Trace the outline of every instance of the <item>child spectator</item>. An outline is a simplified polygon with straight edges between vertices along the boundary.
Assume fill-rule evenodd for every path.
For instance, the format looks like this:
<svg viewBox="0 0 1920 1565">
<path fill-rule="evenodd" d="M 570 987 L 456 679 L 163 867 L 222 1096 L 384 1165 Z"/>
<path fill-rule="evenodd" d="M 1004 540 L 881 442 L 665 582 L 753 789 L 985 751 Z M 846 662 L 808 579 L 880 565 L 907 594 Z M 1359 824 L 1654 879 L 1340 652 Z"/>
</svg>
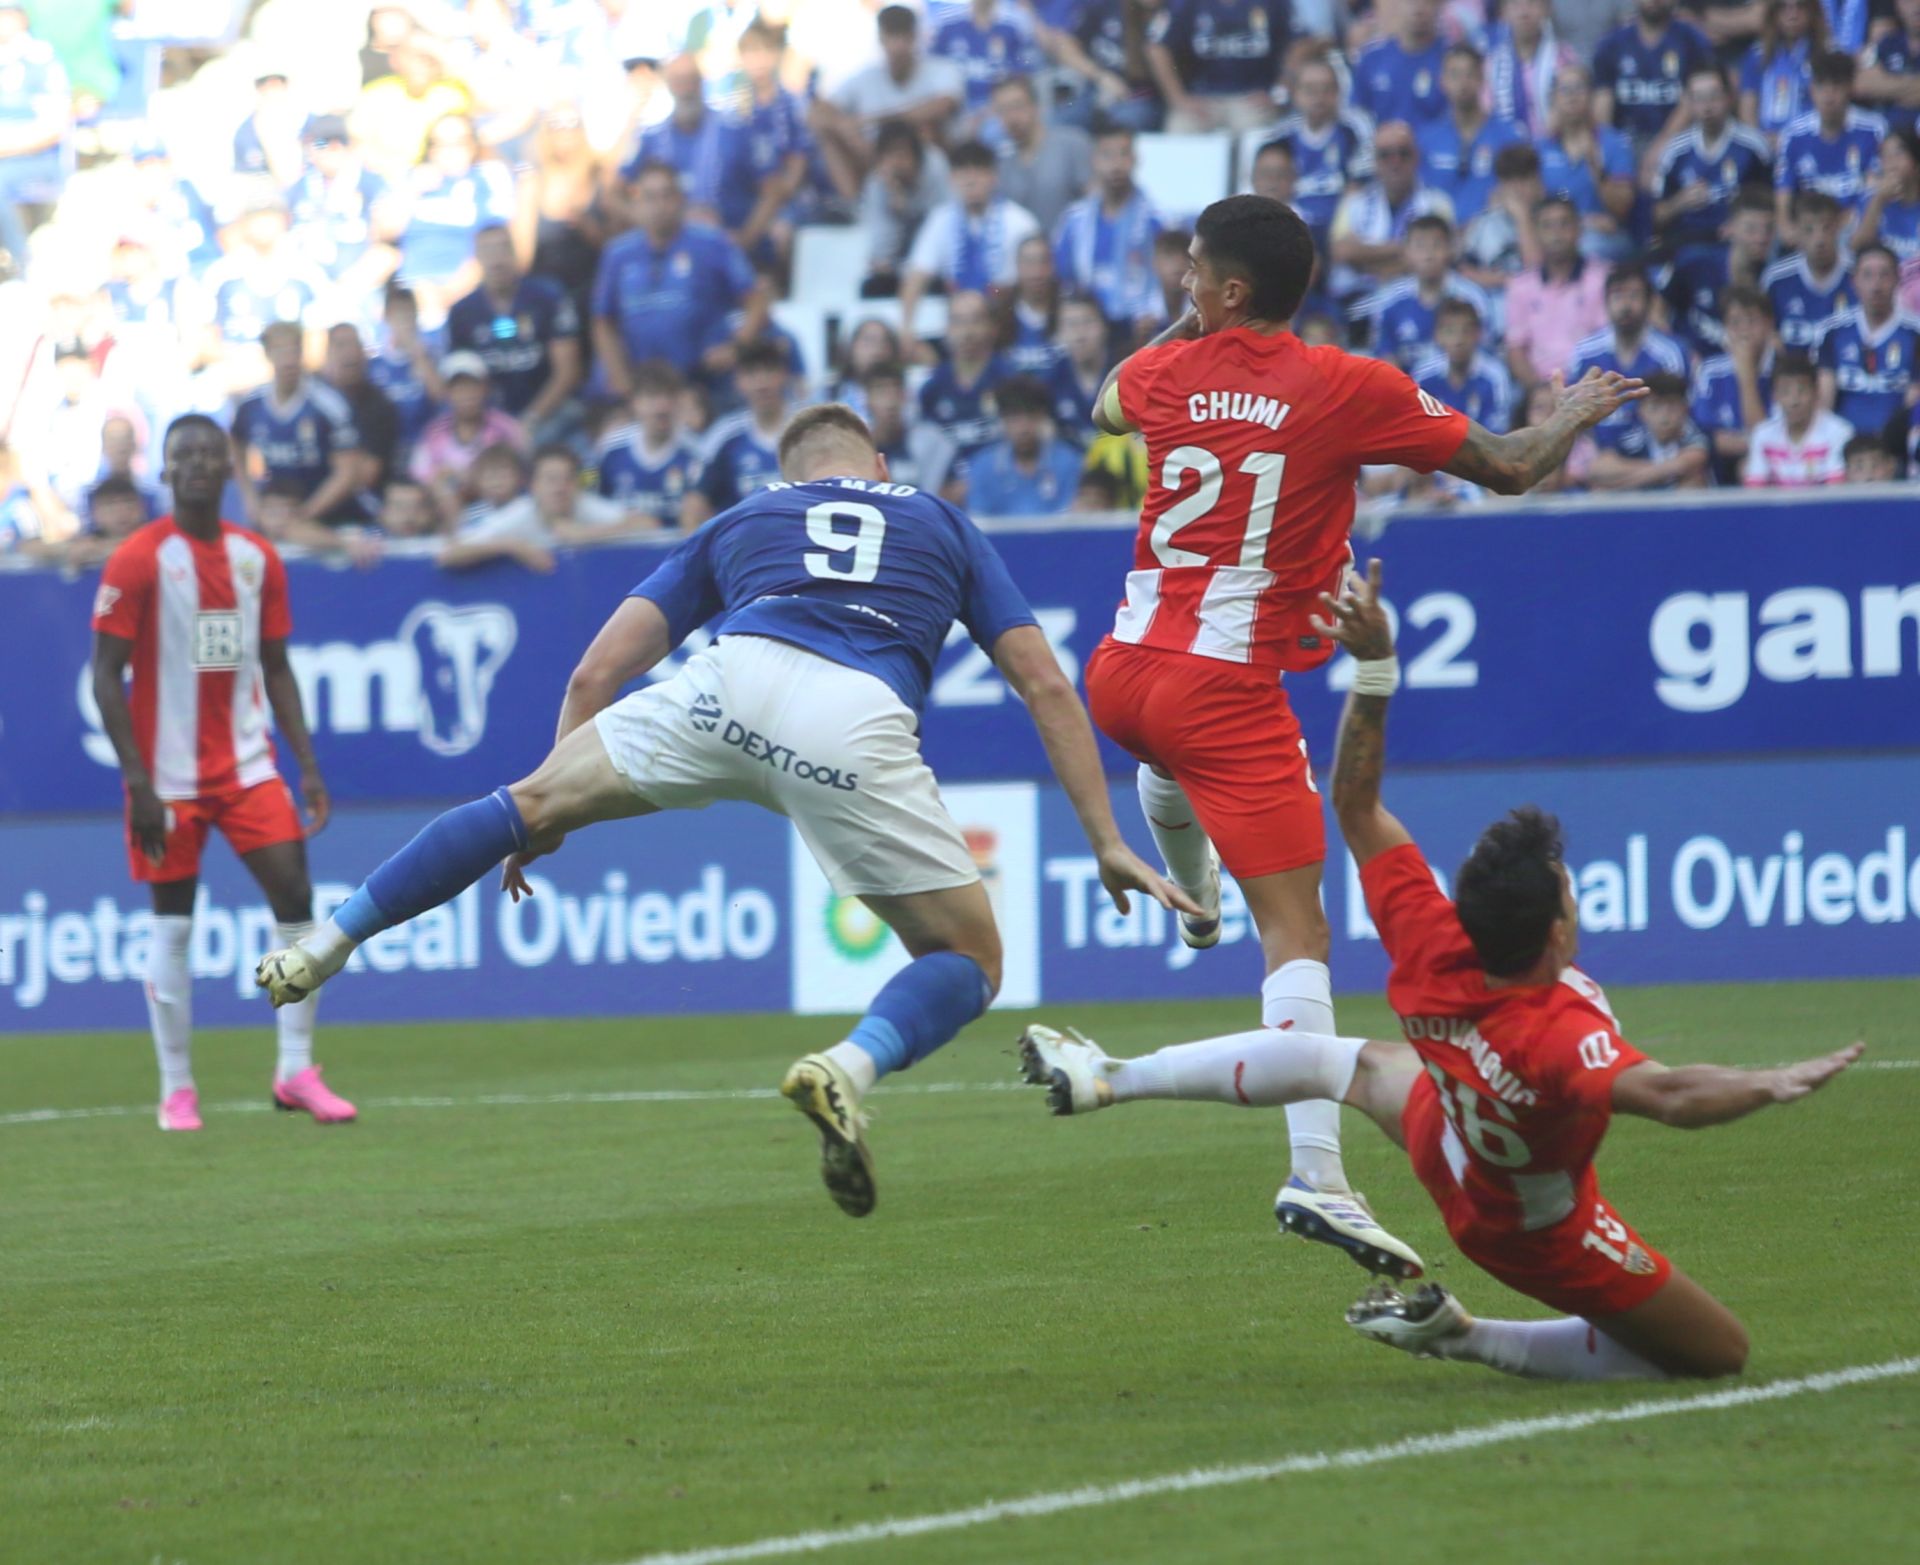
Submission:
<svg viewBox="0 0 1920 1565">
<path fill-rule="evenodd" d="M 1648 395 L 1642 404 L 1640 423 L 1617 449 L 1601 449 L 1596 455 L 1587 481 L 1594 490 L 1646 491 L 1706 487 L 1710 482 L 1711 451 L 1707 438 L 1689 417 L 1686 381 L 1678 375 L 1662 373 L 1647 377 Z"/>
<path fill-rule="evenodd" d="M 908 421 L 905 371 L 897 361 L 872 364 L 862 376 L 861 388 L 866 417 L 877 450 L 887 461 L 890 479 L 957 501 L 964 497 L 964 485 L 953 478 L 959 451 L 950 437 L 938 427 L 923 421 Z"/>
<path fill-rule="evenodd" d="M 1839 241 L 1845 215 L 1838 201 L 1819 190 L 1804 190 L 1795 195 L 1790 206 L 1791 230 L 1799 251 L 1774 263 L 1762 274 L 1761 287 L 1768 293 L 1783 344 L 1810 353 L 1824 321 L 1855 303 Z"/>
<path fill-rule="evenodd" d="M 994 517 L 1050 515 L 1068 509 L 1076 492 L 1081 464 L 1080 450 L 1054 433 L 1047 387 L 1029 376 L 1017 376 L 1003 383 L 996 394 L 1004 436 L 971 458 L 967 471 L 968 508 L 976 515 Z"/>
<path fill-rule="evenodd" d="M 1453 270 L 1453 227 L 1444 217 L 1431 214 L 1417 217 L 1407 226 L 1406 251 L 1410 274 L 1375 291 L 1366 301 L 1365 313 L 1370 320 L 1373 355 L 1408 369 L 1428 356 L 1433 347 L 1436 312 L 1443 300 L 1463 300 L 1472 306 L 1483 327 L 1489 323 L 1493 306 L 1485 292 Z"/>
<path fill-rule="evenodd" d="M 1870 175 L 1878 168 L 1879 146 L 1889 130 L 1884 116 L 1851 105 L 1857 67 L 1853 56 L 1833 49 L 1814 58 L 1811 93 L 1815 109 L 1790 123 L 1781 134 L 1774 175 L 1780 222 L 1786 224 L 1796 192 L 1815 191 L 1832 198 L 1850 215 L 1859 213 L 1865 203 Z"/>
<path fill-rule="evenodd" d="M 1776 411 L 1752 431 L 1742 482 L 1749 487 L 1807 487 L 1839 483 L 1845 476 L 1844 450 L 1856 431 L 1839 416 L 1818 408 L 1816 371 L 1811 361 L 1802 354 L 1791 354 L 1777 361 L 1773 383 Z"/>
<path fill-rule="evenodd" d="M 509 415 L 489 406 L 489 375 L 484 361 L 474 352 L 463 350 L 448 354 L 439 367 L 449 407 L 427 425 L 413 453 L 408 473 L 432 492 L 443 519 L 450 525 L 457 522 L 477 499 L 475 465 L 481 452 L 497 444 L 519 449 L 526 443 L 520 424 Z"/>
<path fill-rule="evenodd" d="M 1899 473 L 1899 460 L 1882 440 L 1872 435 L 1856 434 L 1847 442 L 1843 452 L 1845 467 L 1844 481 L 1849 484 L 1889 483 L 1897 480 Z"/>
<path fill-rule="evenodd" d="M 679 397 L 683 382 L 677 371 L 664 361 L 652 360 L 635 367 L 634 392 L 629 404 L 631 419 L 606 430 L 596 448 L 597 494 L 621 504 L 627 511 L 649 518 L 655 527 L 677 527 L 682 503 L 700 476 L 698 443 L 680 426 Z"/>
<path fill-rule="evenodd" d="M 1515 394 L 1512 378 L 1498 356 L 1482 350 L 1482 322 L 1474 305 L 1468 300 L 1448 297 L 1437 308 L 1434 327 L 1434 350 L 1413 371 L 1419 388 L 1448 406 L 1459 410 L 1494 433 L 1506 434 L 1511 424 Z"/>
</svg>

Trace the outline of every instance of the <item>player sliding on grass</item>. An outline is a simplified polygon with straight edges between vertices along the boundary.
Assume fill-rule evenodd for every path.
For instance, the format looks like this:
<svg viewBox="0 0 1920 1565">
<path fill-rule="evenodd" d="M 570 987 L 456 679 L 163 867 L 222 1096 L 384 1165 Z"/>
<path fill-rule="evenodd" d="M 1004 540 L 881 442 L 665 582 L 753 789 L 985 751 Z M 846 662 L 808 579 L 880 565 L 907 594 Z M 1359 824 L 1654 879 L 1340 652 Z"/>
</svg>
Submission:
<svg viewBox="0 0 1920 1565">
<path fill-rule="evenodd" d="M 955 619 L 964 624 L 1024 702 L 1099 861 L 1101 881 L 1124 912 L 1129 891 L 1143 891 L 1175 910 L 1197 910 L 1127 848 L 1113 818 L 1094 738 L 1081 704 L 999 556 L 963 513 L 936 497 L 891 482 L 861 418 L 832 403 L 800 412 L 780 439 L 781 481 L 741 502 L 688 537 L 609 619 L 570 678 L 553 751 L 532 776 L 438 817 L 376 871 L 317 932 L 261 961 L 257 978 L 277 1006 L 299 1002 L 340 970 L 358 944 L 455 896 L 504 859 L 503 886 L 515 897 L 532 894 L 524 866 L 558 847 L 565 833 L 595 822 L 742 798 L 790 817 L 837 894 L 862 898 L 916 959 L 889 981 L 846 1041 L 795 1063 L 780 1090 L 820 1128 L 828 1192 L 853 1217 L 871 1211 L 876 1195 L 858 1102 L 878 1078 L 927 1056 L 983 1012 L 1000 983 L 1001 945 L 979 871 L 920 754 L 917 731 L 935 660 Z M 692 632 L 724 613 L 716 641 L 671 678 L 615 700 L 622 687 L 655 667 Z"/>
<path fill-rule="evenodd" d="M 1027 1079 L 1047 1086 L 1054 1113 L 1075 1114 L 1138 1098 L 1185 1098 L 1270 1105 L 1321 1097 L 1354 1105 L 1405 1148 L 1462 1253 L 1505 1284 L 1569 1316 L 1549 1321 L 1474 1320 L 1444 1288 L 1426 1284 L 1407 1297 L 1382 1284 L 1365 1295 L 1346 1316 L 1362 1333 L 1419 1355 L 1465 1360 L 1516 1374 L 1564 1380 L 1730 1375 L 1745 1365 L 1747 1334 L 1731 1312 L 1641 1239 L 1600 1194 L 1592 1161 L 1615 1109 L 1684 1129 L 1725 1122 L 1811 1093 L 1860 1057 L 1860 1043 L 1822 1058 L 1770 1070 L 1660 1066 L 1623 1039 L 1601 988 L 1576 967 L 1577 907 L 1556 820 L 1529 806 L 1488 827 L 1459 873 L 1450 903 L 1406 830 L 1380 803 L 1386 705 L 1400 677 L 1374 561 L 1364 582 L 1353 576 L 1323 629 L 1349 649 L 1359 665 L 1339 730 L 1332 800 L 1392 967 L 1387 994 L 1409 1041 L 1385 1042 L 1267 1030 L 1175 1046 L 1126 1062 L 1043 1027 L 1030 1028 L 1020 1045 Z"/>
<path fill-rule="evenodd" d="M 1138 797 L 1173 882 L 1203 905 L 1203 916 L 1181 921 L 1181 939 L 1198 949 L 1218 943 L 1221 864 L 1235 877 L 1259 936 L 1266 968 L 1260 1015 L 1265 1026 L 1333 1034 L 1328 928 L 1320 898 L 1325 827 L 1304 740 L 1281 680 L 1324 664 L 1335 648 L 1312 623 L 1321 592 L 1336 588 L 1350 563 L 1356 482 L 1363 464 L 1391 463 L 1455 474 L 1506 493 L 1520 493 L 1560 466 L 1578 435 L 1645 390 L 1639 381 L 1591 371 L 1541 424 L 1506 436 L 1492 433 L 1427 395 L 1393 364 L 1303 344 L 1288 327 L 1315 269 L 1308 228 L 1284 203 L 1246 194 L 1210 204 L 1196 222 L 1185 283 L 1192 311 L 1108 375 L 1094 419 L 1108 433 L 1140 431 L 1154 480 L 1143 506 L 1134 562 L 1114 628 L 1087 664 L 1087 690 L 1094 723 L 1139 761 Z M 1284 1229 L 1336 1245 L 1371 1270 L 1419 1276 L 1419 1256 L 1380 1226 L 1349 1187 L 1341 1158 L 1338 1104 L 1304 1101 L 1287 1107 L 1293 1166 L 1274 1207 Z"/>
</svg>

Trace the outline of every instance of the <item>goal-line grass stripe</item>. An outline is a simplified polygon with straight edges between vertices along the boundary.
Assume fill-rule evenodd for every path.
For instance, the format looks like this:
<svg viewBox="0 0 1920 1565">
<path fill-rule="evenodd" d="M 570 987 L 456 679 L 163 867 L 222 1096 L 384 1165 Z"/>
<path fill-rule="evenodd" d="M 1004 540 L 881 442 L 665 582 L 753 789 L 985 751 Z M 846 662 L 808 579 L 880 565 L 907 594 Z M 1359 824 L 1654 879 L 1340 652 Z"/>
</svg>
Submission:
<svg viewBox="0 0 1920 1565">
<path fill-rule="evenodd" d="M 1620 1406 L 1510 1420 L 1331 1452 L 1304 1453 L 1267 1462 L 1207 1467 L 1141 1479 L 1048 1492 L 949 1511 L 767 1538 L 736 1545 L 647 1554 L 626 1565 L 724 1565 L 955 1531 L 1010 1520 L 1049 1516 L 1171 1494 L 1212 1489 L 1316 1473 L 1362 1469 L 1411 1458 L 1448 1455 L 1537 1437 L 1685 1414 L 1719 1411 L 1920 1374 L 1920 1357 L 1908 1357 L 1771 1382 L 1628 1403 Z"/>
<path fill-rule="evenodd" d="M 356 1099 L 358 1107 L 371 1111 L 509 1106 L 526 1107 L 586 1104 L 675 1103 L 771 1100 L 780 1097 L 775 1088 L 651 1089 L 537 1093 L 502 1093 L 459 1095 L 421 1095 Z M 0 1127 L 94 1119 L 150 1116 L 156 1111 L 153 1104 L 63 1108 L 41 1108 L 0 1113 Z M 1032 1090 L 1019 1081 L 884 1084 L 875 1089 L 875 1096 L 916 1095 L 931 1096 Z M 218 1114 L 268 1112 L 272 1106 L 264 1097 L 202 1104 L 203 1112 Z M 1903 1070 L 1920 1069 L 1920 1059 L 1861 1060 L 1853 1069 Z"/>
</svg>

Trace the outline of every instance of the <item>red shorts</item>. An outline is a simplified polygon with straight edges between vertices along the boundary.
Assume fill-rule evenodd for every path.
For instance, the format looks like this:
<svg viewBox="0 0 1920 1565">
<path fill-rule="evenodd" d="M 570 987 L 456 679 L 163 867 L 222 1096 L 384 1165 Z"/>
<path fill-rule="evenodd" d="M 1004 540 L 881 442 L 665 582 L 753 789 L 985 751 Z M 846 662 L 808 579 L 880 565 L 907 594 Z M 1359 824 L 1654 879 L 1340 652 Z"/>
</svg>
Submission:
<svg viewBox="0 0 1920 1565">
<path fill-rule="evenodd" d="M 196 876 L 209 830 L 217 828 L 238 856 L 261 848 L 304 839 L 305 832 L 288 786 L 277 776 L 246 789 L 189 800 L 164 801 L 172 819 L 162 861 L 156 865 L 141 850 L 128 824 L 127 840 L 132 877 L 136 882 L 165 883 Z"/>
<path fill-rule="evenodd" d="M 1510 1288 L 1566 1314 L 1591 1319 L 1624 1313 L 1649 1300 L 1669 1279 L 1672 1263 L 1643 1240 L 1599 1193 L 1553 1226 L 1529 1232 L 1486 1222 L 1454 1178 L 1443 1150 L 1444 1114 L 1433 1082 L 1423 1076 L 1414 1084 L 1401 1120 L 1414 1170 L 1441 1211 L 1454 1242 L 1467 1258 Z"/>
<path fill-rule="evenodd" d="M 1305 741 L 1276 671 L 1119 643 L 1106 638 L 1085 669 L 1090 711 L 1100 730 L 1131 754 L 1174 775 L 1229 872 L 1240 880 L 1296 869 L 1325 861 L 1325 828 L 1320 795 L 1313 781 Z"/>
</svg>

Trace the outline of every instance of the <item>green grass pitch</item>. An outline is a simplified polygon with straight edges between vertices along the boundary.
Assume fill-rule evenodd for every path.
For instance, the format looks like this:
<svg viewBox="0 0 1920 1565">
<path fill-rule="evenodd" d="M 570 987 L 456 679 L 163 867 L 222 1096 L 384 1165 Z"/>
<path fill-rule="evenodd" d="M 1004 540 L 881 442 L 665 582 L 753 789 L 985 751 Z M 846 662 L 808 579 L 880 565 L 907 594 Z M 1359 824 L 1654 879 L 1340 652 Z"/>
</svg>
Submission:
<svg viewBox="0 0 1920 1565">
<path fill-rule="evenodd" d="M 792 1056 L 836 1036 L 832 1022 L 773 1017 L 329 1029 L 323 1011 L 319 1057 L 364 1117 L 337 1131 L 262 1108 L 272 1059 L 269 1031 L 204 1035 L 197 1050 L 207 1132 L 166 1138 L 143 1112 L 23 1123 L 23 1110 L 145 1104 L 154 1087 L 145 1035 L 0 1039 L 0 1559 L 27 1562 L 397 1562 L 598 1565 L 1222 1463 L 1252 1462 L 1687 1392 L 1682 1388 L 1547 1386 L 1399 1356 L 1352 1336 L 1339 1314 L 1365 1280 L 1344 1258 L 1275 1235 L 1268 1202 L 1284 1170 L 1284 1116 L 1208 1105 L 1145 1105 L 1079 1122 L 1047 1118 L 1038 1092 L 977 1090 L 1011 1080 L 1018 1014 L 994 1014 L 908 1079 L 966 1089 L 875 1098 L 881 1207 L 862 1224 L 841 1218 L 817 1185 L 813 1131 L 777 1098 L 581 1102 L 589 1093 L 770 1088 Z M 1762 1403 L 856 1546 L 817 1557 L 882 1564 L 995 1561 L 1855 1561 L 1912 1558 L 1920 1377 Z M 1809 1103 L 1696 1136 L 1619 1123 L 1602 1158 L 1605 1188 L 1636 1225 L 1742 1313 L 1754 1336 L 1751 1383 L 1920 1353 L 1914 1305 L 1920 1068 L 1858 1071 Z M 1880 1062 L 1920 1059 L 1914 982 L 1616 992 L 1628 1035 L 1667 1060 L 1784 1061 L 1864 1034 Z M 1540 1313 L 1457 1260 L 1399 1154 L 1349 1113 L 1348 1165 L 1380 1211 L 1478 1311 Z M 1249 1025 L 1250 1004 L 1058 1008 L 1119 1052 Z M 1344 1030 L 1386 1028 L 1380 1002 L 1343 1001 Z"/>
</svg>

